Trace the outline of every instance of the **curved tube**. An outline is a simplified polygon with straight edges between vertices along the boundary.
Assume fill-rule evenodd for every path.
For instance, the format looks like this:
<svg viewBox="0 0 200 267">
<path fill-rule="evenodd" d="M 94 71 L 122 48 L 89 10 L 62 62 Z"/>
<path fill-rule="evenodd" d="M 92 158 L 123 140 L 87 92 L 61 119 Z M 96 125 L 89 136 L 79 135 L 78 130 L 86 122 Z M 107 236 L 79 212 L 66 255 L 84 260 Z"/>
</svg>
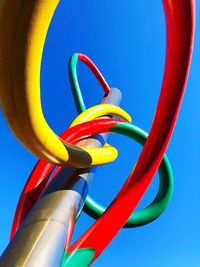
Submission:
<svg viewBox="0 0 200 267">
<path fill-rule="evenodd" d="M 173 173 L 171 168 L 170 163 L 166 155 L 164 155 L 163 159 L 160 166 L 158 170 L 160 183 L 158 192 L 155 198 L 152 203 L 142 210 L 136 211 L 131 214 L 126 223 L 123 227 L 126 228 L 131 228 L 141 226 L 149 223 L 157 219 L 164 211 L 167 207 L 171 199 L 173 191 L 174 183 Z M 130 125 L 126 123 L 121 123 L 117 127 L 117 124 L 113 126 L 115 129 L 118 127 L 118 132 L 120 133 L 119 129 L 122 127 L 122 134 L 125 134 L 129 136 L 130 127 L 132 132 L 131 137 L 132 138 L 142 145 L 144 145 L 148 137 L 148 134 L 139 128 L 133 125 Z M 97 220 L 101 217 L 106 210 L 106 208 L 101 205 L 88 196 L 88 197 L 85 203 L 84 210 L 87 214 Z M 80 136 L 82 134 L 80 128 L 79 132 Z M 123 130 L 127 127 L 127 132 Z M 77 132 L 76 128 L 73 132 Z M 88 132 L 92 131 L 90 128 Z M 112 133 L 112 128 L 110 130 Z M 85 134 L 87 133 L 85 130 Z"/>
<path fill-rule="evenodd" d="M 85 105 L 80 88 L 76 69 L 78 60 L 81 61 L 86 64 L 95 76 L 99 82 L 107 96 L 110 91 L 110 88 L 106 81 L 97 67 L 90 58 L 83 54 L 79 53 L 74 53 L 71 57 L 69 62 L 69 66 L 68 69 L 71 87 L 77 109 L 79 113 L 83 112 L 86 108 Z"/>
<path fill-rule="evenodd" d="M 168 144 L 173 131 L 178 114 L 186 84 L 190 65 L 194 39 L 195 19 L 195 0 L 184 1 L 180 0 L 163 0 L 166 19 L 167 44 L 165 68 L 163 81 L 161 91 L 152 126 L 147 140 L 137 162 L 125 184 L 102 217 L 91 226 L 69 249 L 67 253 L 64 257 L 63 267 L 67 264 L 72 264 L 76 259 L 76 264 L 85 267 L 86 265 L 81 265 L 82 259 L 76 256 L 83 251 L 92 250 L 93 254 L 90 264 L 98 257 L 115 236 L 135 209 L 152 180 L 156 171 L 160 164 Z M 120 209 L 120 216 L 117 215 Z M 113 227 L 113 220 L 115 224 Z"/>
<path fill-rule="evenodd" d="M 69 155 L 65 147 L 62 142 L 50 128 L 43 115 L 40 98 L 40 71 L 42 54 L 45 40 L 49 25 L 55 10 L 59 1 L 55 0 L 50 1 L 42 0 L 31 1 L 27 0 L 7 0 L 1 3 L 0 12 L 0 63 L 0 81 L 1 85 L 0 90 L 0 99 L 3 112 L 12 130 L 16 136 L 22 143 L 27 148 L 38 157 L 59 165 L 65 165 L 69 159 Z"/>
<path fill-rule="evenodd" d="M 77 117 L 71 124 L 70 127 L 72 127 L 82 122 L 88 121 L 89 120 L 93 120 L 99 117 L 107 115 L 115 115 L 130 122 L 131 121 L 131 117 L 124 111 L 120 108 L 110 104 L 99 104 L 99 105 L 89 108 L 83 112 L 79 115 Z M 92 160 L 91 165 L 99 165 L 101 164 L 110 162 L 116 159 L 117 155 L 117 151 L 114 147 L 110 146 L 105 146 L 101 148 L 84 148 L 85 151 L 91 156 Z M 88 166 L 84 163 L 83 162 L 83 158 L 82 160 L 82 166 Z M 103 159 L 102 161 L 102 157 L 104 157 Z M 79 147 L 82 148 L 83 150 L 83 147 Z"/>
<path fill-rule="evenodd" d="M 4 0 L 0 7 L 0 85 L 0 99 L 3 112 L 13 132 L 23 145 L 38 157 L 56 165 L 79 167 L 88 167 L 97 163 L 103 164 L 107 162 L 107 155 L 114 155 L 114 150 L 107 152 L 113 148 L 108 147 L 93 151 L 93 155 L 86 149 L 77 147 L 68 143 L 64 144 L 48 125 L 45 119 L 42 111 L 40 95 L 40 70 L 42 54 L 45 40 L 48 29 L 55 10 L 59 1 L 55 0 L 50 1 L 42 0 L 28 1 L 30 0 Z M 98 155 L 99 160 L 96 159 Z"/>
</svg>

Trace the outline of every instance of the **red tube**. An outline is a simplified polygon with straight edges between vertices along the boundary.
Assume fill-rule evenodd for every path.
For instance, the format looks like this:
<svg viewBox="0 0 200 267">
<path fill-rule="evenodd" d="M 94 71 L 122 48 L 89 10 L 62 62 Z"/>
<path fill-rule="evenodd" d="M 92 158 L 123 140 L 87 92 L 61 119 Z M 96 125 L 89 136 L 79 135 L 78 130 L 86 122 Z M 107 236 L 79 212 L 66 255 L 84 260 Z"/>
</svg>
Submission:
<svg viewBox="0 0 200 267">
<path fill-rule="evenodd" d="M 103 76 L 100 72 L 96 66 L 86 55 L 79 53 L 78 54 L 78 60 L 79 60 L 85 63 L 93 73 L 97 79 L 104 90 L 104 91 L 106 95 L 110 92 L 110 88 Z"/>
<path fill-rule="evenodd" d="M 68 254 L 80 248 L 94 248 L 95 252 L 94 261 L 111 241 L 124 224 L 138 204 L 152 180 L 155 173 L 159 166 L 168 144 L 173 131 L 184 92 L 188 75 L 192 52 L 194 38 L 195 18 L 195 0 L 189 0 L 185 1 L 181 0 L 163 0 L 164 9 L 165 9 L 166 22 L 167 42 L 166 59 L 164 75 L 161 92 L 156 110 L 154 119 L 149 136 L 136 165 L 120 192 L 102 217 L 97 221 L 68 249 Z"/>
</svg>

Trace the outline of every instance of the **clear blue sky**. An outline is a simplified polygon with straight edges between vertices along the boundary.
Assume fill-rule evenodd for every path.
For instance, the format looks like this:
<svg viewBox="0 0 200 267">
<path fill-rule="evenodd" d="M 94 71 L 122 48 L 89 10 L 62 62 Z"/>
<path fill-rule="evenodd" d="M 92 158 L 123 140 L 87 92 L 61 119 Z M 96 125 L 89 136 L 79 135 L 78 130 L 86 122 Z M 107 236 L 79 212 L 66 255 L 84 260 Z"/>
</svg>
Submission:
<svg viewBox="0 0 200 267">
<path fill-rule="evenodd" d="M 73 1 L 61 0 L 51 25 L 46 42 L 42 65 L 41 80 L 42 99 L 45 115 L 50 125 L 57 133 L 61 133 L 77 114 L 70 89 L 67 68 L 68 60 L 71 54 L 78 51 L 86 54 L 93 59 L 107 79 L 108 83 L 121 89 L 123 94 L 122 107 L 130 113 L 134 124 L 149 132 L 159 94 L 163 73 L 165 50 L 165 25 L 162 1 L 135 1 L 129 0 Z M 156 221 L 142 228 L 122 230 L 93 266 L 97 267 L 108 266 L 121 267 L 123 263 L 127 266 L 148 267 L 200 267 L 200 196 L 199 153 L 200 117 L 199 113 L 200 101 L 200 80 L 199 76 L 200 62 L 200 30 L 198 26 L 200 18 L 200 2 L 197 0 L 197 26 L 193 59 L 187 88 L 173 137 L 169 146 L 167 153 L 172 165 L 175 178 L 175 189 L 172 201 L 164 214 Z M 20 193 L 25 182 L 37 159 L 22 147 L 10 132 L 1 113 L 0 114 L 1 144 L 0 179 L 1 183 L 0 194 L 0 254 L 7 244 L 13 216 Z M 98 169 L 90 193 L 96 199 L 107 206 L 112 199 L 129 173 L 141 150 L 141 146 L 123 137 L 111 135 L 110 142 L 119 148 L 119 157 L 116 162 Z M 80 63 L 78 67 L 80 82 L 88 106 L 95 104 L 100 100 L 102 93 L 99 86 L 87 68 Z M 83 214 L 78 222 L 75 233 L 75 239 L 92 224 L 93 220 Z M 158 178 L 157 176 L 139 207 L 140 209 L 152 201 L 158 187 Z"/>
</svg>

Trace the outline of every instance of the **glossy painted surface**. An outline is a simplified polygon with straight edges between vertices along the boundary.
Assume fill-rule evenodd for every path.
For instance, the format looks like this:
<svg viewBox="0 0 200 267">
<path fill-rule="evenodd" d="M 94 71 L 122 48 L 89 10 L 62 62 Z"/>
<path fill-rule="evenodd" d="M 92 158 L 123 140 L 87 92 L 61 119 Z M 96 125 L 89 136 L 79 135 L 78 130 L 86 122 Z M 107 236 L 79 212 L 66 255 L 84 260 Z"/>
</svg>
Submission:
<svg viewBox="0 0 200 267">
<path fill-rule="evenodd" d="M 184 64 L 180 64 L 182 69 L 182 66 L 184 70 Z M 173 119 L 175 119 L 177 114 L 176 113 L 175 111 L 174 115 L 175 113 L 175 118 Z M 171 132 L 169 130 L 169 134 L 171 134 Z M 180 97 L 181 99 L 181 94 Z M 171 100 L 170 103 L 171 105 Z M 174 58 L 176 58 L 175 56 Z M 188 8 L 188 10 L 189 10 L 189 9 Z M 186 41 L 186 43 L 187 43 L 187 42 Z M 179 61 L 179 63 L 180 63 L 180 62 Z M 187 67 L 187 66 L 186 65 L 186 67 Z M 184 76 L 184 75 L 183 74 L 183 76 Z M 184 84 L 183 83 L 183 85 L 184 85 Z M 178 98 L 179 98 L 179 97 L 178 96 Z M 155 118 L 155 120 L 156 120 L 156 119 Z M 161 139 L 161 141 L 162 141 L 162 140 Z M 155 167 L 155 166 L 154 165 L 154 167 Z"/>
</svg>

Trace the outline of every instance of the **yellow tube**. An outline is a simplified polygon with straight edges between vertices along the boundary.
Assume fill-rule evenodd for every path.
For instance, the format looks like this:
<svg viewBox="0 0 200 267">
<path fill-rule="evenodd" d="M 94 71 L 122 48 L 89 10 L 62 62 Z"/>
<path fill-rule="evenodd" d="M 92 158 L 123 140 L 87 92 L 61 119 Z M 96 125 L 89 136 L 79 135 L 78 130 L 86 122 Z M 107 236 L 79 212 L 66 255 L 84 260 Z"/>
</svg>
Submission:
<svg viewBox="0 0 200 267">
<path fill-rule="evenodd" d="M 41 104 L 40 93 L 40 73 L 42 54 L 47 32 L 52 18 L 58 4 L 60 0 L 2 0 L 0 3 L 0 103 L 5 116 L 12 131 L 25 147 L 38 157 L 52 163 L 63 166 L 84 167 L 94 164 L 101 164 L 106 162 L 112 158 L 110 155 L 114 152 L 113 148 L 91 151 L 68 144 L 64 144 L 52 130 L 49 126 L 44 117 Z M 130 116 L 119 108 L 102 105 L 97 114 L 105 115 L 104 111 L 108 112 L 112 110 L 113 114 L 128 118 Z"/>
<path fill-rule="evenodd" d="M 22 143 L 27 148 L 38 157 L 46 160 L 52 163 L 63 165 L 68 161 L 69 156 L 67 151 L 60 139 L 56 136 L 47 123 L 43 115 L 40 98 L 40 71 L 42 55 L 45 40 L 48 29 L 55 10 L 59 1 L 57 0 L 3 0 L 0 5 L 0 96 L 2 109 L 11 128 L 15 135 Z"/>
<path fill-rule="evenodd" d="M 70 128 L 84 122 L 93 120 L 102 116 L 109 115 L 115 115 L 129 122 L 133 121 L 132 120 L 128 113 L 125 112 L 125 111 L 118 107 L 111 104 L 100 104 L 89 108 L 76 117 L 69 127 Z M 103 164 L 102 161 L 102 155 L 103 157 L 104 163 L 113 162 L 111 161 L 115 160 L 118 155 L 118 153 L 116 149 L 112 146 L 105 144 L 105 146 L 101 148 L 90 148 L 82 147 L 83 149 L 89 153 L 92 157 L 92 164 L 90 165 L 98 165 Z"/>
<path fill-rule="evenodd" d="M 76 117 L 72 123 L 71 122 L 70 128 L 84 122 L 93 120 L 99 117 L 109 115 L 114 115 L 120 118 L 129 122 L 133 121 L 132 120 L 130 115 L 125 111 L 119 107 L 112 104 L 98 104 L 100 105 L 93 106 L 89 108 Z"/>
</svg>

